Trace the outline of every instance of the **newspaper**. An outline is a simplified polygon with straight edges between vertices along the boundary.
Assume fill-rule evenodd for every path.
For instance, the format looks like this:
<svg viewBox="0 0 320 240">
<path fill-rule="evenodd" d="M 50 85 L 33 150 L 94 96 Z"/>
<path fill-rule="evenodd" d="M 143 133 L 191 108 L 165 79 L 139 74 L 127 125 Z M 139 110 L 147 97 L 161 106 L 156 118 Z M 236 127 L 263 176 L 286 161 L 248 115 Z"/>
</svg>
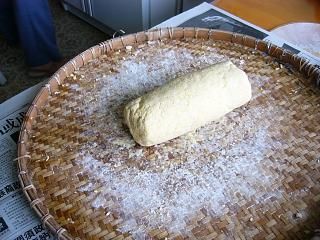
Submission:
<svg viewBox="0 0 320 240">
<path fill-rule="evenodd" d="M 23 194 L 17 176 L 17 166 L 14 160 L 17 156 L 17 144 L 19 132 L 24 116 L 34 97 L 44 83 L 41 83 L 19 94 L 0 105 L 0 240 L 49 240 L 56 239 L 44 229 L 40 222 L 39 218 L 36 216 Z M 317 58 L 264 30 L 210 4 L 204 3 L 192 9 L 176 16 L 155 27 L 174 27 L 179 26 L 188 27 L 186 26 L 212 28 L 232 31 L 246 34 L 269 41 L 277 45 L 285 48 L 308 59 L 315 64 L 320 65 L 320 59 Z"/>
<path fill-rule="evenodd" d="M 36 94 L 39 90 L 42 84 L 39 84 L 21 93 L 5 102 L 0 105 L 0 240 L 50 240 L 55 238 L 44 228 L 39 219 L 33 211 L 23 193 L 20 184 L 18 180 L 17 167 L 16 161 L 13 160 L 17 157 L 17 145 L 20 128 L 27 110 Z"/>
<path fill-rule="evenodd" d="M 320 66 L 320 58 L 319 58 L 292 44 L 278 37 L 274 34 L 261 28 L 242 19 L 211 4 L 204 2 L 196 7 L 174 17 L 154 27 L 154 28 L 173 27 L 195 27 L 204 28 L 217 29 L 239 33 L 245 34 L 263 40 L 268 41 L 291 52 L 307 59 L 314 65 Z"/>
</svg>

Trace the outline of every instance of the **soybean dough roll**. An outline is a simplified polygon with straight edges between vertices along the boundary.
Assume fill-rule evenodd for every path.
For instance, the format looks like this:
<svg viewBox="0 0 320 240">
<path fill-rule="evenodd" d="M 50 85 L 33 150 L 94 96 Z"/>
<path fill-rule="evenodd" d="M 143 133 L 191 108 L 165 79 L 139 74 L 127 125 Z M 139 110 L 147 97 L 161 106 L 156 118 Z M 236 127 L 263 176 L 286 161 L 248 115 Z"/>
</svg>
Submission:
<svg viewBox="0 0 320 240">
<path fill-rule="evenodd" d="M 251 86 L 245 73 L 228 60 L 185 75 L 177 78 L 132 101 L 125 106 L 124 113 L 125 122 L 129 128 L 134 140 L 143 146 L 149 146 L 161 143 L 177 137 L 220 118 L 224 115 L 249 101 L 251 97 Z"/>
</svg>

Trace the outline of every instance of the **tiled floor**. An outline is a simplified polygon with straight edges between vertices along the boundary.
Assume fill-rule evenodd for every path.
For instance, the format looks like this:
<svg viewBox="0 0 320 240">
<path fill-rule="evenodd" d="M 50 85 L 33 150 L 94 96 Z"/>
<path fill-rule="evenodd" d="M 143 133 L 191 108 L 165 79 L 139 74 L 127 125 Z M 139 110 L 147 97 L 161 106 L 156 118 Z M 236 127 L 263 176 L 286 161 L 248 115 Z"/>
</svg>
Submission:
<svg viewBox="0 0 320 240">
<path fill-rule="evenodd" d="M 56 28 L 56 34 L 61 53 L 65 56 L 74 56 L 92 46 L 109 38 L 107 35 L 68 12 L 65 12 L 57 0 L 49 0 L 51 6 Z M 20 47 L 14 47 L 8 46 L 5 40 L 0 35 L 0 69 L 6 77 L 8 81 L 5 86 L 0 86 L 0 103 L 22 91 L 44 80 L 44 78 L 28 78 L 27 73 L 28 68 L 25 63 L 24 54 Z"/>
</svg>

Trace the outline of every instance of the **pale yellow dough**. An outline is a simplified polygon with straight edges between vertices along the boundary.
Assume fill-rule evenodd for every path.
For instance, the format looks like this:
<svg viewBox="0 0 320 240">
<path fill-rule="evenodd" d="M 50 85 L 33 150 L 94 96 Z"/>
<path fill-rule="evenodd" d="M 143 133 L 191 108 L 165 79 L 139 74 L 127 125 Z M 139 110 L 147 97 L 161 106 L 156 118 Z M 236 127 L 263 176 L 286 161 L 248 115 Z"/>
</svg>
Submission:
<svg viewBox="0 0 320 240">
<path fill-rule="evenodd" d="M 193 72 L 175 79 L 160 87 L 132 101 L 125 106 L 124 113 L 125 122 L 129 128 L 134 140 L 143 146 L 150 146 L 164 142 L 196 129 L 210 122 L 218 119 L 229 112 L 249 101 L 251 97 L 251 86 L 245 73 L 231 62 L 227 61 L 207 67 L 198 71 Z"/>
</svg>

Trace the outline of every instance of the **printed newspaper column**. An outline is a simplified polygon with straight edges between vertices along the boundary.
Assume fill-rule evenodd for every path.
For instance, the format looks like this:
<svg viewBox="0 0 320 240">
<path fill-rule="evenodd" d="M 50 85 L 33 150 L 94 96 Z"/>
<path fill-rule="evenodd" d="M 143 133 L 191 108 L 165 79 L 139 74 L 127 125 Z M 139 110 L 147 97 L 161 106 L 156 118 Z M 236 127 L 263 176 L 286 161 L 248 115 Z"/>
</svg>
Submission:
<svg viewBox="0 0 320 240">
<path fill-rule="evenodd" d="M 11 111 L 7 111 L 6 103 L 0 105 L 0 187 L 0 240 L 51 240 L 55 239 L 42 225 L 39 218 L 32 209 L 29 204 L 23 193 L 18 179 L 17 166 L 17 162 L 13 160 L 17 157 L 17 144 L 20 128 L 25 114 L 32 99 L 29 94 L 34 95 L 37 89 L 33 93 L 29 92 L 28 97 L 18 96 L 17 101 L 22 97 L 22 101 L 21 104 L 11 104 L 12 108 Z"/>
</svg>

